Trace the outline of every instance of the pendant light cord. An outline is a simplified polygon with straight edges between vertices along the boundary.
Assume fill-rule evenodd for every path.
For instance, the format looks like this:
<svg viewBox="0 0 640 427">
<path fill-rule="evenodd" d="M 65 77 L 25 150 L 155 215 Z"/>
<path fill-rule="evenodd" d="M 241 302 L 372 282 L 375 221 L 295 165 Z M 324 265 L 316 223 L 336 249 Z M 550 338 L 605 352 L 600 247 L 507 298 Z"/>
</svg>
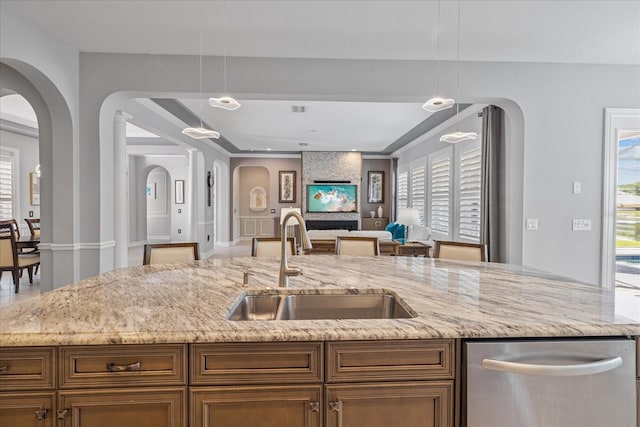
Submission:
<svg viewBox="0 0 640 427">
<path fill-rule="evenodd" d="M 203 57 L 202 50 L 203 39 L 202 7 L 202 0 L 199 3 L 199 7 L 200 11 L 199 16 L 199 69 L 200 77 L 199 81 L 200 95 L 200 128 L 203 128 L 203 121 L 202 117 L 203 113 L 203 60 L 202 55 Z"/>
<path fill-rule="evenodd" d="M 436 89 L 435 94 L 438 95 L 439 93 L 439 85 L 440 63 L 440 24 L 441 4 L 441 0 L 438 0 L 438 4 L 437 25 L 437 50 L 436 73 Z"/>
<path fill-rule="evenodd" d="M 458 0 L 457 20 L 458 20 L 457 30 L 458 34 L 457 41 L 457 71 L 456 92 L 456 100 L 459 101 L 460 77 L 460 40 L 461 36 L 460 27 L 460 0 Z M 456 105 L 460 104 L 456 101 Z"/>
<path fill-rule="evenodd" d="M 223 44 L 224 66 L 224 95 L 227 96 L 227 34 L 224 30 L 223 40 Z M 223 0 L 223 14 L 225 23 L 225 27 L 227 23 L 227 17 L 226 0 Z"/>
</svg>

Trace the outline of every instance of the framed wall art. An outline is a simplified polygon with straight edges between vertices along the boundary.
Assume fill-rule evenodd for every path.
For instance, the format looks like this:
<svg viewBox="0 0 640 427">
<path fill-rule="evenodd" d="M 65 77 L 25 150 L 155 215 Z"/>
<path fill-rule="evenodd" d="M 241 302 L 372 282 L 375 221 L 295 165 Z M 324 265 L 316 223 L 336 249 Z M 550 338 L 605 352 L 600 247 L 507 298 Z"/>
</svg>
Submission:
<svg viewBox="0 0 640 427">
<path fill-rule="evenodd" d="M 36 172 L 30 172 L 30 204 L 35 206 L 36 205 L 40 205 L 40 178 Z"/>
<path fill-rule="evenodd" d="M 369 171 L 368 174 L 368 186 L 367 184 L 368 203 L 384 203 L 384 171 Z"/>
<path fill-rule="evenodd" d="M 296 171 L 279 171 L 279 203 L 296 203 Z"/>
</svg>

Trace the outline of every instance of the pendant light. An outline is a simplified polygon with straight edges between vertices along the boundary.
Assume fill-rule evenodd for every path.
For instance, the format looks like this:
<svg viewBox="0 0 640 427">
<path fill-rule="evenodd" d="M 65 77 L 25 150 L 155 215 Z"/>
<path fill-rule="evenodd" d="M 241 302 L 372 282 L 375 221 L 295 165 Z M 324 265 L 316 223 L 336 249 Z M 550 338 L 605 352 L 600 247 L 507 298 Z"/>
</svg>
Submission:
<svg viewBox="0 0 640 427">
<path fill-rule="evenodd" d="M 188 127 L 182 130 L 182 134 L 183 134 L 195 139 L 217 139 L 220 137 L 220 133 L 214 130 L 207 129 L 203 127 L 202 115 L 203 115 L 203 88 L 202 80 L 203 82 L 202 71 L 203 67 L 202 62 L 202 2 L 199 3 L 200 9 L 200 18 L 199 41 L 199 72 L 200 78 L 199 82 L 200 96 L 200 127 Z"/>
<path fill-rule="evenodd" d="M 477 137 L 477 133 L 473 132 L 461 132 L 457 128 L 455 132 L 443 135 L 440 139 L 441 142 L 455 143 L 467 140 L 475 140 Z M 457 17 L 458 22 L 457 59 L 457 81 L 456 96 L 459 100 L 460 74 L 460 5 L 460 0 L 458 0 L 458 4 Z M 459 101 L 456 105 L 456 120 L 459 115 Z"/>
<path fill-rule="evenodd" d="M 452 99 L 447 99 L 437 96 L 435 96 L 426 101 L 422 108 L 427 111 L 431 112 L 435 112 L 446 109 L 451 108 L 454 104 L 455 101 Z M 436 64 L 437 68 L 436 73 L 436 93 L 440 92 L 439 91 L 439 84 L 440 62 L 440 0 L 438 2 L 437 29 L 437 53 Z"/>
<path fill-rule="evenodd" d="M 227 37 L 226 32 L 224 32 L 223 41 L 224 67 L 224 96 L 217 98 L 213 97 L 209 99 L 209 104 L 213 107 L 220 108 L 232 111 L 237 109 L 242 105 L 235 99 L 227 95 Z M 227 1 L 223 2 L 224 16 L 224 22 L 227 23 L 226 2 Z"/>
</svg>

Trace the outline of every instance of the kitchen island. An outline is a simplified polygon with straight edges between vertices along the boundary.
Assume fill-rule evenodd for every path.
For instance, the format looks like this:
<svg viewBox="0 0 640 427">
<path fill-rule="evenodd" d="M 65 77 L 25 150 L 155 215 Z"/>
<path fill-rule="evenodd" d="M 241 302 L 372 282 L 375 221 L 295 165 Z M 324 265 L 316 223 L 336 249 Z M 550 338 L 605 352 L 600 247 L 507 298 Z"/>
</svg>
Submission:
<svg viewBox="0 0 640 427">
<path fill-rule="evenodd" d="M 242 295 L 268 293 L 277 288 L 279 260 L 266 258 L 219 258 L 184 264 L 141 266 L 112 271 L 41 295 L 36 299 L 10 306 L 0 311 L 0 347 L 15 360 L 38 354 L 44 379 L 38 385 L 4 384 L 0 374 L 0 388 L 28 407 L 38 395 L 46 400 L 37 407 L 59 412 L 59 421 L 86 415 L 84 426 L 110 412 L 126 396 L 128 402 L 155 397 L 140 418 L 124 411 L 123 425 L 143 426 L 140 419 L 156 419 L 152 425 L 212 425 L 216 415 L 227 421 L 242 412 L 238 426 L 256 419 L 260 425 L 283 425 L 263 423 L 265 412 L 278 419 L 288 410 L 302 417 L 288 425 L 357 425 L 344 419 L 365 420 L 369 406 L 352 403 L 366 395 L 378 402 L 377 408 L 389 409 L 414 402 L 416 407 L 401 409 L 408 421 L 430 419 L 438 425 L 457 425 L 460 421 L 461 339 L 475 338 L 602 337 L 634 337 L 640 335 L 640 318 L 617 313 L 614 292 L 565 280 L 538 271 L 511 265 L 455 262 L 428 258 L 389 257 L 361 258 L 318 255 L 292 257 L 289 264 L 301 267 L 305 275 L 291 278 L 291 293 L 370 293 L 384 290 L 405 302 L 415 317 L 398 319 L 297 320 L 285 321 L 232 321 L 224 319 Z M 256 411 L 233 411 L 250 400 Z M 381 403 L 379 392 L 390 398 L 388 407 Z M 342 402 L 349 402 L 354 411 L 341 410 Z M 290 404 L 270 406 L 274 399 Z M 375 419 L 384 423 L 384 416 L 376 412 Z M 106 366 L 110 373 L 96 372 Z M 249 273 L 248 287 L 242 280 Z M 149 372 L 139 366 L 154 366 Z"/>
</svg>

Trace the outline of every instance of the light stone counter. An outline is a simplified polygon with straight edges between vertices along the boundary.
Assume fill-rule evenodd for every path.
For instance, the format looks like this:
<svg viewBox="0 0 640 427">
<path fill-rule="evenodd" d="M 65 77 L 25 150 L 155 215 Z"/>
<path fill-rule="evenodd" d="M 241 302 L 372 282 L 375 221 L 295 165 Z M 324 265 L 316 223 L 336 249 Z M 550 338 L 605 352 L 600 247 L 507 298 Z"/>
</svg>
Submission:
<svg viewBox="0 0 640 427">
<path fill-rule="evenodd" d="M 251 292 L 277 286 L 279 261 L 275 259 L 241 258 L 211 259 L 197 263 L 134 267 L 112 271 L 47 293 L 37 298 L 3 308 L 0 313 L 0 346 L 65 345 L 127 343 L 155 343 L 385 339 L 460 338 L 640 335 L 640 318 L 627 318 L 617 314 L 614 293 L 591 286 L 570 282 L 520 267 L 498 264 L 457 263 L 451 261 L 403 257 L 356 258 L 317 255 L 292 257 L 290 265 L 302 267 L 305 276 L 291 277 L 291 288 L 302 289 L 306 292 L 328 291 L 352 287 L 361 292 L 374 289 L 386 289 L 400 296 L 419 316 L 411 319 L 366 320 L 228 321 L 225 316 L 240 294 L 246 290 L 242 285 L 243 272 L 250 271 Z M 629 295 L 624 304 L 639 304 L 637 297 Z"/>
</svg>

